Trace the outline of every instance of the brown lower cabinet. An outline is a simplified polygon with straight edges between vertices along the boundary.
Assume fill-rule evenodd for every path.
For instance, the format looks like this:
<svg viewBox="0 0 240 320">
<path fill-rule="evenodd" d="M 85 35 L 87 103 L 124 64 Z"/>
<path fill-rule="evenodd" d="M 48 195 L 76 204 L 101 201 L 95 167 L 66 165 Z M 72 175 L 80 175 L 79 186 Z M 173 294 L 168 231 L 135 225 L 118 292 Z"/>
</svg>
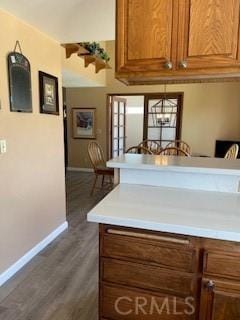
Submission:
<svg viewBox="0 0 240 320">
<path fill-rule="evenodd" d="M 100 225 L 100 296 L 99 319 L 104 320 L 133 320 L 137 319 L 162 320 L 240 320 L 240 243 L 163 233 L 144 230 L 106 225 Z"/>
<path fill-rule="evenodd" d="M 202 283 L 201 300 L 201 319 L 214 320 L 226 319 L 233 320 L 240 320 L 240 283 L 229 282 L 227 281 L 203 279 Z"/>
</svg>

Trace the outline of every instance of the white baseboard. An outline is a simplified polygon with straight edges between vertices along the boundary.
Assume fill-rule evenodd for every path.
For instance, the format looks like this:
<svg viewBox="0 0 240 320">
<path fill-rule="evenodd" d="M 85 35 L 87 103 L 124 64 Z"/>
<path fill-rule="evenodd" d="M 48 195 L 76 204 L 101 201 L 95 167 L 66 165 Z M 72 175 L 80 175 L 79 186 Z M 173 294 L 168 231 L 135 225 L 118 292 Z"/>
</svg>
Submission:
<svg viewBox="0 0 240 320">
<path fill-rule="evenodd" d="M 95 171 L 91 168 L 86 168 L 72 167 L 67 167 L 67 170 L 70 171 L 74 171 L 85 172 L 89 172 L 93 173 Z"/>
<path fill-rule="evenodd" d="M 45 238 L 35 246 L 17 261 L 6 270 L 2 273 L 0 275 L 0 287 L 16 273 L 34 257 L 56 238 L 65 230 L 68 228 L 68 222 L 65 222 L 62 224 L 52 232 Z"/>
</svg>

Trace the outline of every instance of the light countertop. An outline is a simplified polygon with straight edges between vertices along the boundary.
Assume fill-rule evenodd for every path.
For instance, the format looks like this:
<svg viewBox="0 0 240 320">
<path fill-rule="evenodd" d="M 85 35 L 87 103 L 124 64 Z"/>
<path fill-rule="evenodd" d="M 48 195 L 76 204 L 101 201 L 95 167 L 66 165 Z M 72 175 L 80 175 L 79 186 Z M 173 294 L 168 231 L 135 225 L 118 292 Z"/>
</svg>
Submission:
<svg viewBox="0 0 240 320">
<path fill-rule="evenodd" d="M 164 170 L 171 171 L 176 171 L 196 173 L 217 174 L 234 175 L 240 175 L 240 160 L 229 160 L 217 158 L 192 157 L 170 156 L 148 155 L 134 154 L 125 154 L 107 162 L 107 166 L 113 168 L 143 170 L 156 170 L 160 171 Z"/>
<path fill-rule="evenodd" d="M 88 221 L 107 224 L 166 232 L 196 236 L 223 240 L 236 241 L 240 242 L 240 194 L 234 194 L 172 188 L 125 184 L 120 184 L 105 198 L 94 208 L 88 213 Z"/>
</svg>

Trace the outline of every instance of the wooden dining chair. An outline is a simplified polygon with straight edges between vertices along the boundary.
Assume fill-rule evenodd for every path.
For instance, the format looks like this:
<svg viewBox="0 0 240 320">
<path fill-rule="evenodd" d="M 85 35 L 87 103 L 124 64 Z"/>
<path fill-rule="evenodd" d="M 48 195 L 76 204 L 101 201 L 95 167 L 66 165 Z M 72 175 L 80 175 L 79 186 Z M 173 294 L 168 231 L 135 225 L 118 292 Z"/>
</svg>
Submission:
<svg viewBox="0 0 240 320">
<path fill-rule="evenodd" d="M 159 155 L 168 155 L 181 156 L 185 156 L 190 157 L 190 153 L 189 155 L 186 151 L 176 147 L 168 147 L 160 151 Z"/>
<path fill-rule="evenodd" d="M 191 153 L 191 148 L 185 141 L 181 140 L 177 140 L 173 141 L 167 144 L 165 148 L 168 148 L 173 147 L 178 148 L 182 150 L 183 150 L 190 155 Z"/>
<path fill-rule="evenodd" d="M 109 177 L 109 183 L 105 183 L 112 186 L 113 186 L 113 182 L 114 170 L 115 169 L 106 167 L 106 160 L 105 162 L 103 151 L 100 145 L 96 142 L 90 142 L 88 146 L 88 151 L 89 157 L 93 167 L 95 175 L 95 177 L 92 188 L 91 192 L 91 196 L 93 193 L 97 183 L 98 177 L 102 177 L 102 182 L 101 186 L 104 187 L 104 184 L 105 176 Z"/>
<path fill-rule="evenodd" d="M 159 142 L 158 144 L 158 142 L 154 140 L 150 140 L 146 139 L 147 140 L 143 140 L 138 146 L 140 147 L 144 147 L 148 149 L 154 153 L 152 154 L 158 154 L 161 150 L 161 146 Z"/>
<path fill-rule="evenodd" d="M 238 144 L 234 144 L 228 149 L 227 153 L 226 153 L 224 158 L 229 160 L 236 159 L 237 159 L 239 151 L 239 147 Z"/>
<path fill-rule="evenodd" d="M 153 155 L 153 152 L 147 148 L 142 146 L 132 146 L 134 147 L 130 147 L 125 153 L 138 154 L 149 154 Z"/>
</svg>

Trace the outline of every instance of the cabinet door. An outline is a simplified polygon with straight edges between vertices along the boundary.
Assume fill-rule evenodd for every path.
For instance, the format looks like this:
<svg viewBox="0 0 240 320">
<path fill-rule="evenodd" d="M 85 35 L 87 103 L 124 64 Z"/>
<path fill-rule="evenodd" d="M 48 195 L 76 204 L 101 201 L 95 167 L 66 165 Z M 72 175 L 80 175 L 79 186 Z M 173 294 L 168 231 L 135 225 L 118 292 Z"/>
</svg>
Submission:
<svg viewBox="0 0 240 320">
<path fill-rule="evenodd" d="M 215 281 L 204 279 L 202 285 L 201 303 L 200 314 L 200 320 L 240 320 L 240 285 L 239 283 L 219 281 Z"/>
<path fill-rule="evenodd" d="M 188 70 L 195 69 L 205 69 L 209 70 L 222 67 L 228 68 L 240 66 L 239 43 L 240 0 L 179 0 L 179 18 L 178 41 L 178 57 L 177 59 L 178 69 L 184 69 Z M 217 72 L 221 72 L 220 68 Z"/>
<path fill-rule="evenodd" d="M 116 68 L 117 72 L 145 72 L 158 71 L 174 68 L 176 59 L 177 22 L 178 12 L 178 0 L 117 0 L 117 59 Z"/>
</svg>

